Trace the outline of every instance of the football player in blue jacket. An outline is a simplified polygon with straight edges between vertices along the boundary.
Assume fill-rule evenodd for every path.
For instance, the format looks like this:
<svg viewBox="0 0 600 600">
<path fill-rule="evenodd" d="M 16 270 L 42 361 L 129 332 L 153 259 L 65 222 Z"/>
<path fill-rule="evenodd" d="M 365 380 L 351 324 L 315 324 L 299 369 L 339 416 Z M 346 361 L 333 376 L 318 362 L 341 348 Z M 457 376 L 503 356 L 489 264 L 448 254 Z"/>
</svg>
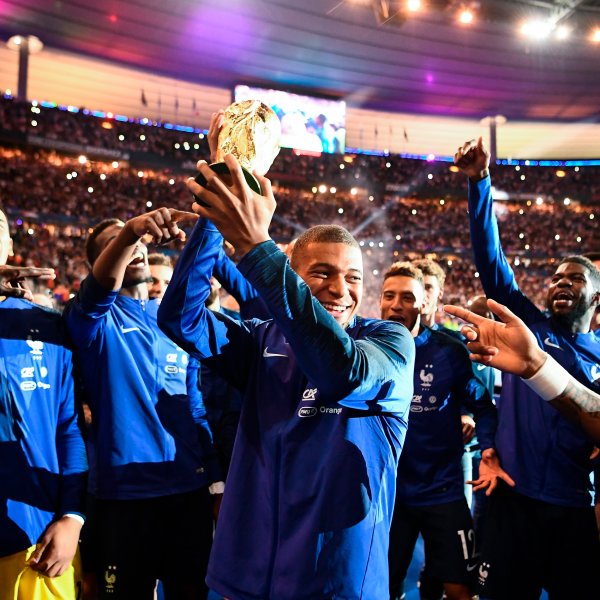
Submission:
<svg viewBox="0 0 600 600">
<path fill-rule="evenodd" d="M 88 239 L 86 250 L 92 269 L 74 300 L 66 309 L 64 315 L 74 344 L 85 391 L 92 412 L 91 465 L 96 511 L 94 521 L 95 550 L 94 565 L 97 574 L 100 597 L 116 599 L 153 598 L 157 578 L 162 581 L 165 597 L 183 600 L 205 598 L 208 592 L 204 580 L 212 538 L 212 508 L 208 487 L 211 455 L 210 434 L 196 384 L 198 367 L 189 370 L 189 356 L 161 332 L 156 323 L 157 300 L 148 300 L 149 270 L 146 247 L 142 238 L 148 234 L 158 243 L 183 238 L 178 222 L 198 218 L 194 214 L 162 208 L 123 222 L 115 219 L 104 221 L 93 230 Z M 182 555 L 185 559 L 185 570 L 181 565 Z"/>
<path fill-rule="evenodd" d="M 463 407 L 474 415 L 483 457 L 477 487 L 495 487 L 497 478 L 510 479 L 500 466 L 494 450 L 494 438 L 497 422 L 496 410 L 488 391 L 474 374 L 464 344 L 451 335 L 420 325 L 420 313 L 425 302 L 424 274 L 409 262 L 392 264 L 384 276 L 380 304 L 382 318 L 403 323 L 414 337 L 416 349 L 413 397 L 411 407 L 410 423 L 398 468 L 396 500 L 390 535 L 389 563 L 390 573 L 390 597 L 394 600 L 401 597 L 401 586 L 407 572 L 419 533 L 423 535 L 428 575 L 443 583 L 447 598 L 451 600 L 471 600 L 474 581 L 474 571 L 477 567 L 473 523 L 464 492 L 462 463 L 463 443 L 461 412 Z"/>
<path fill-rule="evenodd" d="M 596 597 L 600 588 L 600 544 L 590 496 L 590 455 L 594 445 L 581 428 L 566 418 L 518 377 L 506 373 L 503 377 L 496 448 L 504 466 L 516 482 L 513 490 L 501 485 L 490 499 L 479 577 L 482 598 L 538 598 L 543 587 L 555 598 Z M 502 249 L 498 224 L 493 208 L 492 188 L 489 171 L 490 155 L 480 139 L 465 142 L 455 156 L 456 165 L 469 177 L 469 219 L 475 262 L 486 296 L 504 304 L 526 323 L 535 335 L 540 346 L 582 384 L 595 391 L 600 391 L 600 339 L 590 331 L 591 320 L 600 300 L 600 273 L 590 260 L 580 256 L 566 257 L 559 261 L 548 287 L 546 311 L 539 310 L 519 289 L 512 269 Z"/>
<path fill-rule="evenodd" d="M 59 313 L 36 306 L 27 300 L 32 294 L 21 285 L 25 277 L 54 278 L 54 270 L 29 267 L 9 267 L 4 264 L 12 248 L 6 216 L 0 211 L 0 335 L 0 599 L 27 598 L 38 600 L 61 597 L 67 600 L 75 600 L 81 590 L 78 542 L 83 522 L 87 461 L 74 403 L 71 352 L 65 347 L 66 337 Z"/>
<path fill-rule="evenodd" d="M 211 556 L 207 580 L 211 588 L 233 600 L 266 599 L 281 600 L 385 598 L 388 593 L 387 558 L 389 532 L 395 488 L 396 468 L 405 434 L 412 389 L 414 344 L 408 331 L 399 324 L 357 317 L 362 291 L 362 255 L 357 241 L 344 229 L 335 225 L 315 227 L 298 239 L 290 262 L 269 237 L 268 229 L 275 206 L 269 181 L 258 174 L 263 196 L 249 190 L 237 159 L 228 154 L 224 159 L 233 176 L 228 186 L 201 161 L 199 168 L 208 181 L 206 190 L 190 179 L 188 186 L 204 203 L 192 206 L 201 216 L 176 266 L 174 278 L 159 309 L 159 323 L 182 348 L 200 358 L 243 391 L 243 401 L 240 422 Z M 238 321 L 205 308 L 214 265 L 225 237 L 243 257 L 237 267 L 266 303 L 273 320 Z"/>
</svg>

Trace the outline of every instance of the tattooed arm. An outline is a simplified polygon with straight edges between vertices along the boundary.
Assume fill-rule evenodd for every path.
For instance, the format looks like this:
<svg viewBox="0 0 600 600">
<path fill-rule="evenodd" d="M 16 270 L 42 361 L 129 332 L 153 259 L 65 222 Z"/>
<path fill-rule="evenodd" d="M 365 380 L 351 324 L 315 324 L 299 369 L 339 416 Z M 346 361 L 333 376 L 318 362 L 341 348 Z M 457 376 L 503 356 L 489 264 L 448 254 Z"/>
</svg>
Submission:
<svg viewBox="0 0 600 600">
<path fill-rule="evenodd" d="M 463 326 L 461 332 L 469 340 L 467 344 L 472 360 L 518 375 L 543 398 L 548 401 L 568 419 L 580 426 L 587 436 L 596 444 L 600 444 L 600 395 L 589 389 L 575 379 L 539 347 L 535 338 L 523 322 L 504 306 L 488 298 L 488 306 L 503 322 L 487 319 L 459 306 L 445 306 L 445 311 L 472 324 Z"/>
<path fill-rule="evenodd" d="M 600 395 L 587 388 L 572 377 L 571 376 L 564 391 L 558 396 L 549 402 L 569 420 L 579 425 L 584 431 L 596 444 L 600 444 Z"/>
</svg>

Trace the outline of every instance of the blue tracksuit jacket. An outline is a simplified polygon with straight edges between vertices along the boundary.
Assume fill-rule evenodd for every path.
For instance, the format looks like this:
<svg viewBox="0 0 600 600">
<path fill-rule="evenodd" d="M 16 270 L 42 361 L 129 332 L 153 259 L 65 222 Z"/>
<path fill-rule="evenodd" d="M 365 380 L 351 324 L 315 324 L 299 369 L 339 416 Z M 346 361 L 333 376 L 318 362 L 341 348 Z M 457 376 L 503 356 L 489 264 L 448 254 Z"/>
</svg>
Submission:
<svg viewBox="0 0 600 600">
<path fill-rule="evenodd" d="M 568 421 L 548 403 L 544 401 L 517 377 L 504 374 L 501 397 L 499 403 L 499 423 L 496 441 L 496 448 L 504 468 L 516 482 L 516 490 L 523 495 L 553 504 L 574 507 L 584 507 L 590 504 L 589 458 L 593 447 L 579 428 Z M 501 248 L 497 221 L 492 208 L 491 181 L 488 177 L 475 184 L 469 181 L 469 210 L 472 242 L 476 264 L 486 295 L 506 305 L 525 322 L 537 337 L 539 345 L 584 385 L 600 394 L 600 340 L 591 332 L 574 334 L 563 330 L 533 304 L 518 288 L 514 275 Z"/>
<path fill-rule="evenodd" d="M 0 303 L 0 557 L 11 555 L 35 544 L 48 525 L 56 518 L 68 513 L 83 513 L 87 467 L 84 443 L 77 422 L 73 396 L 71 352 L 64 347 L 65 337 L 60 315 L 24 300 L 9 298 Z"/>
<path fill-rule="evenodd" d="M 211 224 L 201 219 L 196 226 L 178 262 L 175 273 L 159 311 L 159 324 L 187 351 L 205 361 L 244 391 L 240 423 L 206 581 L 210 587 L 231 599 L 273 599 L 277 600 L 383 598 L 388 594 L 387 569 L 388 538 L 395 491 L 396 466 L 404 438 L 412 390 L 414 344 L 408 330 L 392 322 L 357 319 L 344 331 L 316 300 L 272 241 L 262 243 L 245 256 L 238 268 L 266 302 L 274 321 L 236 321 L 204 308 L 211 273 L 223 238 Z"/>
<path fill-rule="evenodd" d="M 92 413 L 93 469 L 96 497 L 107 499 L 139 499 L 187 492 L 208 485 L 207 451 L 201 443 L 210 437 L 207 423 L 203 422 L 204 408 L 198 404 L 199 395 L 188 395 L 188 384 L 197 390 L 196 381 L 188 381 L 188 356 L 161 332 L 156 323 L 156 301 L 141 301 L 104 289 L 90 274 L 84 281 L 76 298 L 65 310 L 64 317 L 74 344 L 86 394 Z"/>
<path fill-rule="evenodd" d="M 445 333 L 424 327 L 415 340 L 416 351 L 414 381 L 414 394 L 411 405 L 410 423 L 398 468 L 396 502 L 411 506 L 426 506 L 451 502 L 464 498 L 464 482 L 461 460 L 464 449 L 460 416 L 463 407 L 475 416 L 477 433 L 483 448 L 493 447 L 497 420 L 496 409 L 484 385 L 474 376 L 466 348 L 463 343 Z"/>
</svg>

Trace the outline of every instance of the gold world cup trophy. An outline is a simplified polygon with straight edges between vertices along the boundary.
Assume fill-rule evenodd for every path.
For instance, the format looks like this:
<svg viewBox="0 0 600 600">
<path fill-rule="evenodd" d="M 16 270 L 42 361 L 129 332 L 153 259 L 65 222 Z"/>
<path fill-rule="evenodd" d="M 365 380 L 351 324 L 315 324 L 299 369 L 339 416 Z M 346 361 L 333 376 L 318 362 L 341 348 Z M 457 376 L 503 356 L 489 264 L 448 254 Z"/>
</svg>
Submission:
<svg viewBox="0 0 600 600">
<path fill-rule="evenodd" d="M 258 100 L 244 100 L 231 104 L 225 111 L 223 125 L 219 133 L 216 155 L 216 162 L 210 165 L 211 169 L 221 177 L 226 183 L 230 183 L 229 170 L 223 161 L 226 154 L 233 154 L 239 161 L 246 181 L 251 189 L 258 194 L 262 194 L 258 180 L 253 176 L 253 170 L 262 175 L 267 172 L 280 150 L 281 126 L 279 119 L 271 108 Z M 205 188 L 207 183 L 203 174 L 198 174 L 194 180 Z M 196 195 L 195 201 L 204 204 Z"/>
</svg>

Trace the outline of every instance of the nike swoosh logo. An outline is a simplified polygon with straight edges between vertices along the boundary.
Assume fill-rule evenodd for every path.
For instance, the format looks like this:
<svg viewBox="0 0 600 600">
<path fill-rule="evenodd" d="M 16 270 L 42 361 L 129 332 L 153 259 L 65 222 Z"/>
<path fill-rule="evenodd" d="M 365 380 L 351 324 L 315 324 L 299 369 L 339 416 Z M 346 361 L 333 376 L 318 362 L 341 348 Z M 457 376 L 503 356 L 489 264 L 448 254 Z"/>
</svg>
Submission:
<svg viewBox="0 0 600 600">
<path fill-rule="evenodd" d="M 277 357 L 283 357 L 287 358 L 288 356 L 284 354 L 274 353 L 272 353 L 268 352 L 268 347 L 266 347 L 263 352 L 263 356 L 264 358 Z"/>
<path fill-rule="evenodd" d="M 127 333 L 140 330 L 139 327 L 128 327 L 130 328 L 121 327 L 121 331 L 124 333 Z"/>
<path fill-rule="evenodd" d="M 480 371 L 486 368 L 486 365 L 480 364 L 478 364 L 476 368 L 477 368 L 478 371 Z"/>
<path fill-rule="evenodd" d="M 475 565 L 471 565 L 467 564 L 466 567 L 467 571 L 470 572 L 476 569 L 478 565 L 478 563 L 473 564 Z"/>
<path fill-rule="evenodd" d="M 563 350 L 562 349 L 559 345 L 558 345 L 552 342 L 549 337 L 546 337 L 544 340 L 544 344 L 551 347 L 552 347 Z"/>
</svg>

